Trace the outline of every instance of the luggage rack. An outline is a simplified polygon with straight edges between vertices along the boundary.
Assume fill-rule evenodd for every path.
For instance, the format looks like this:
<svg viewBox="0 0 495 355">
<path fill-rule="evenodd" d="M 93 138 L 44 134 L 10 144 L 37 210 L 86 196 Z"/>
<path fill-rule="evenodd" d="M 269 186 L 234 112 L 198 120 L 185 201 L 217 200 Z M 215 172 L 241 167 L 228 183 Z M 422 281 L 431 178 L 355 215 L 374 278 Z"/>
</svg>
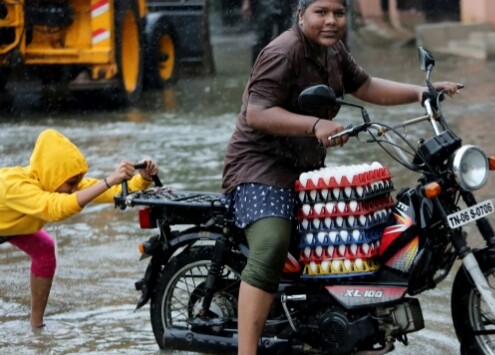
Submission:
<svg viewBox="0 0 495 355">
<path fill-rule="evenodd" d="M 130 194 L 126 200 L 127 204 L 131 206 L 136 205 L 164 205 L 185 204 L 209 207 L 213 204 L 223 203 L 223 195 L 220 193 L 186 191 L 179 191 L 164 187 L 157 187 Z"/>
<path fill-rule="evenodd" d="M 123 202 L 122 196 L 117 196 L 115 199 L 116 206 L 143 206 L 151 207 L 154 211 L 153 214 L 157 219 L 166 218 L 171 224 L 200 224 L 205 223 L 215 216 L 228 214 L 224 195 L 220 193 L 188 191 L 179 191 L 164 187 L 155 187 L 145 190 L 129 194 Z"/>
</svg>

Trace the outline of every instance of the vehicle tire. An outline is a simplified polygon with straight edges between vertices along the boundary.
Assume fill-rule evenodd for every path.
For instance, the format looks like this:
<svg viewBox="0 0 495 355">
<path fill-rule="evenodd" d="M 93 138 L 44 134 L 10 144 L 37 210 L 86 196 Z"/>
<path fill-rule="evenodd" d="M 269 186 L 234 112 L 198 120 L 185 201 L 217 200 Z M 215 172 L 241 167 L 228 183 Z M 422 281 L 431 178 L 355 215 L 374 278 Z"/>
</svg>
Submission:
<svg viewBox="0 0 495 355">
<path fill-rule="evenodd" d="M 150 308 L 151 323 L 156 341 L 161 349 L 167 349 L 163 337 L 168 328 L 188 329 L 188 320 L 193 318 L 201 306 L 206 278 L 213 253 L 214 246 L 202 246 L 189 249 L 180 254 L 170 261 L 161 272 L 151 299 Z M 241 271 L 244 266 L 243 261 L 228 254 L 226 258 L 219 289 L 214 295 L 210 309 L 220 318 L 237 318 L 237 301 Z"/>
<path fill-rule="evenodd" d="M 461 353 L 470 355 L 495 354 L 495 319 L 481 297 L 465 268 L 461 267 L 457 273 L 454 282 L 452 292 L 451 310 L 455 329 L 458 338 L 461 344 Z M 488 250 L 484 249 L 475 253 L 476 258 L 484 275 L 491 288 L 495 290 L 495 254 L 490 254 Z M 485 332 L 485 334 L 473 334 L 477 331 Z M 486 334 L 490 332 L 493 334 Z"/>
<path fill-rule="evenodd" d="M 116 77 L 117 81 L 116 87 L 111 93 L 110 100 L 118 104 L 129 105 L 137 101 L 142 91 L 143 86 L 144 56 L 143 22 L 140 18 L 136 0 L 122 0 L 115 3 L 115 40 L 116 60 L 118 72 Z"/>
<path fill-rule="evenodd" d="M 179 74 L 179 62 L 178 53 L 179 55 L 177 36 L 172 26 L 166 17 L 159 13 L 152 13 L 147 16 L 147 21 L 145 33 L 146 42 L 145 69 L 145 85 L 147 88 L 160 89 L 177 82 Z"/>
</svg>

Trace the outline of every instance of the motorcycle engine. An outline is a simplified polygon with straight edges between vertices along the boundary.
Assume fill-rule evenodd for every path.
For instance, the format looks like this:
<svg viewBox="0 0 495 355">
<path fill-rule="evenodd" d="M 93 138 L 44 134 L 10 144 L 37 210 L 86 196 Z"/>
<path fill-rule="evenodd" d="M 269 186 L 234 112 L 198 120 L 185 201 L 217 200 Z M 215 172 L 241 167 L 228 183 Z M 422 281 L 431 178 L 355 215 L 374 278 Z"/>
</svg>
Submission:
<svg viewBox="0 0 495 355">
<path fill-rule="evenodd" d="M 369 316 L 367 316 L 351 321 L 342 310 L 333 310 L 319 315 L 318 322 L 322 344 L 322 346 L 325 350 L 333 354 L 349 354 L 357 344 L 376 333 L 377 329 L 377 323 Z"/>
</svg>

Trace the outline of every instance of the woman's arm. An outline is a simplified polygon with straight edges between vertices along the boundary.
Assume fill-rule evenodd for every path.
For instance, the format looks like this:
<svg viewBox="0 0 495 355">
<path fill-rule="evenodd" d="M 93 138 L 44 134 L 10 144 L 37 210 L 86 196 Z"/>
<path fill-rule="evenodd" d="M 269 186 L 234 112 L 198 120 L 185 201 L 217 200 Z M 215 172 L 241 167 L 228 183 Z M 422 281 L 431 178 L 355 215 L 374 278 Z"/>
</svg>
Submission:
<svg viewBox="0 0 495 355">
<path fill-rule="evenodd" d="M 308 116 L 292 113 L 278 106 L 267 108 L 252 104 L 248 104 L 246 118 L 248 125 L 252 128 L 263 132 L 269 134 L 277 136 L 306 136 L 312 134 L 313 126 L 318 118 L 313 116 Z"/>
<path fill-rule="evenodd" d="M 427 88 L 422 86 L 403 83 L 393 81 L 374 77 L 372 77 L 364 83 L 353 95 L 359 99 L 371 103 L 381 105 L 395 105 L 411 103 L 421 101 L 423 92 L 428 92 Z M 448 95 L 451 97 L 455 94 L 459 94 L 459 90 L 462 85 L 458 83 L 448 82 L 437 82 L 432 85 L 438 90 L 446 90 Z"/>
<path fill-rule="evenodd" d="M 342 140 L 328 142 L 328 137 L 336 134 L 342 131 L 343 127 L 339 124 L 330 120 L 320 119 L 317 117 L 292 113 L 280 107 L 265 108 L 254 104 L 248 104 L 246 121 L 250 127 L 259 131 L 276 136 L 314 136 L 321 141 L 324 146 L 327 147 L 338 145 L 342 145 L 347 141 L 347 137 Z"/>
</svg>

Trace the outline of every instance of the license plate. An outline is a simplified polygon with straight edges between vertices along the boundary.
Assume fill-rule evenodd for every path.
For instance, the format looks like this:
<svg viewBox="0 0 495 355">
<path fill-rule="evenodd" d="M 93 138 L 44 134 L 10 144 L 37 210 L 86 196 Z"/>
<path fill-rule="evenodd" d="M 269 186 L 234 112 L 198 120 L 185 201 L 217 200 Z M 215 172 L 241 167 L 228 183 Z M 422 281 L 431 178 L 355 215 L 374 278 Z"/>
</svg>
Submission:
<svg viewBox="0 0 495 355">
<path fill-rule="evenodd" d="M 473 222 L 490 214 L 491 214 L 495 211 L 493 202 L 490 199 L 485 201 L 477 204 L 447 216 L 449 226 L 453 229 L 457 228 L 463 225 Z"/>
</svg>

